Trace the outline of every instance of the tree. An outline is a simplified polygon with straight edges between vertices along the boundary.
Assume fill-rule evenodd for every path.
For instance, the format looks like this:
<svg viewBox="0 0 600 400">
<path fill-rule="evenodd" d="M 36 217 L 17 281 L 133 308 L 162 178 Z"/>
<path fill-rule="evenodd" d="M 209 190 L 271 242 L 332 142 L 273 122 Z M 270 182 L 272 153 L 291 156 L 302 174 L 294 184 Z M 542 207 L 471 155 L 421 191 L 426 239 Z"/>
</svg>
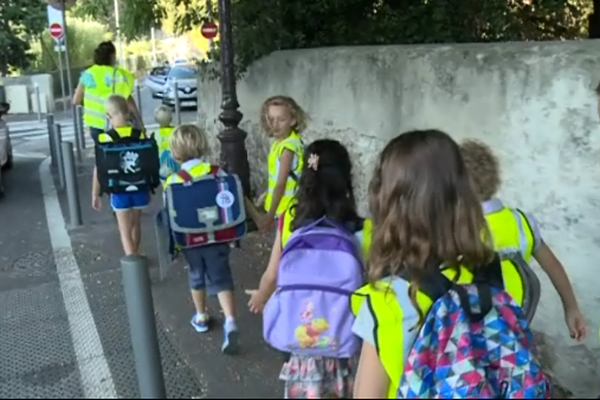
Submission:
<svg viewBox="0 0 600 400">
<path fill-rule="evenodd" d="M 336 46 L 427 43 L 484 42 L 525 40 L 559 40 L 586 37 L 587 17 L 592 9 L 592 0 L 462 0 L 458 1 L 438 0 L 419 1 L 415 0 L 232 0 L 232 22 L 236 60 L 241 72 L 255 60 L 275 50 Z M 216 19 L 216 0 L 210 3 L 206 0 L 127 0 L 127 9 L 131 9 L 127 31 L 129 35 L 149 29 L 148 24 L 163 21 L 176 32 L 182 33 L 199 26 L 208 19 L 209 7 Z M 78 0 L 82 2 L 109 2 L 113 0 Z M 211 57 L 218 57 L 218 48 Z"/>
<path fill-rule="evenodd" d="M 119 7 L 119 19 L 121 33 L 125 39 L 136 39 L 149 34 L 151 27 L 160 26 L 163 16 L 163 7 L 161 5 L 164 0 L 118 0 L 117 3 Z M 108 26 L 114 31 L 116 30 L 115 17 L 114 0 L 78 0 L 76 5 L 72 11 L 72 15 L 81 18 L 91 18 Z"/>
<path fill-rule="evenodd" d="M 29 54 L 31 38 L 40 34 L 46 27 L 46 5 L 40 0 L 3 0 L 0 3 L 0 46 L 0 75 L 4 76 L 8 75 L 10 69 L 23 69 L 27 67 L 32 59 L 32 55 Z"/>
</svg>

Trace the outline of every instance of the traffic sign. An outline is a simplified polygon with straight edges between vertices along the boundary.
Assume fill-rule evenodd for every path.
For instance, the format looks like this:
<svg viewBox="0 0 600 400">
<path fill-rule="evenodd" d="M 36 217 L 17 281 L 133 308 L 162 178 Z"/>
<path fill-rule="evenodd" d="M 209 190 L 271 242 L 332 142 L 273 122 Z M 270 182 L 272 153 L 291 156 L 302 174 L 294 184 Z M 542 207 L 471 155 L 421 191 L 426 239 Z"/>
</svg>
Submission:
<svg viewBox="0 0 600 400">
<path fill-rule="evenodd" d="M 209 39 L 213 39 L 217 36 L 218 32 L 218 25 L 212 22 L 208 22 L 208 23 L 203 24 L 201 28 L 201 33 L 204 38 Z"/>
<path fill-rule="evenodd" d="M 63 26 L 60 24 L 55 22 L 55 23 L 50 24 L 49 28 L 50 36 L 56 40 L 58 40 L 62 38 L 64 34 Z"/>
</svg>

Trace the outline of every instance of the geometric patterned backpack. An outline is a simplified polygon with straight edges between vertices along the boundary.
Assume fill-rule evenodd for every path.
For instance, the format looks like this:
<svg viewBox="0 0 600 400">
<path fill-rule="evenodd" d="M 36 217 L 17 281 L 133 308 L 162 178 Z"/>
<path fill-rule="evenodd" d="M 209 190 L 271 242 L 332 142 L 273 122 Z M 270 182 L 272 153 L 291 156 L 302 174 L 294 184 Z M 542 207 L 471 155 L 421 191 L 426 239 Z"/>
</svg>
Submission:
<svg viewBox="0 0 600 400">
<path fill-rule="evenodd" d="M 535 356 L 536 350 L 529 324 L 521 308 L 504 289 L 500 262 L 497 257 L 492 264 L 478 271 L 472 284 L 460 285 L 450 281 L 440 273 L 435 284 L 419 288 L 432 299 L 437 299 L 426 316 L 407 359 L 396 398 L 448 399 L 457 398 L 549 399 L 551 386 Z"/>
</svg>

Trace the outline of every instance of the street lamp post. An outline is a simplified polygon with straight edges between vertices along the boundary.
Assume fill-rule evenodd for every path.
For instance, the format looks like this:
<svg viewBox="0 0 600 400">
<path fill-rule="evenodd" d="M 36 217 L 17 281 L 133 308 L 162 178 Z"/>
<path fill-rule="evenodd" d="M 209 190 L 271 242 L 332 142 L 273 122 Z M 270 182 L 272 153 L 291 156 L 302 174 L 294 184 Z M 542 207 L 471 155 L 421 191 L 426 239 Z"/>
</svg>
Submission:
<svg viewBox="0 0 600 400">
<path fill-rule="evenodd" d="M 242 182 L 245 195 L 250 198 L 250 171 L 245 141 L 247 133 L 238 126 L 244 116 L 239 110 L 239 104 L 237 98 L 234 65 L 234 55 L 232 35 L 230 0 L 218 0 L 219 20 L 221 75 L 222 100 L 219 118 L 223 125 L 222 131 L 218 134 L 218 138 L 221 143 L 220 163 L 226 171 L 237 174 Z"/>
</svg>

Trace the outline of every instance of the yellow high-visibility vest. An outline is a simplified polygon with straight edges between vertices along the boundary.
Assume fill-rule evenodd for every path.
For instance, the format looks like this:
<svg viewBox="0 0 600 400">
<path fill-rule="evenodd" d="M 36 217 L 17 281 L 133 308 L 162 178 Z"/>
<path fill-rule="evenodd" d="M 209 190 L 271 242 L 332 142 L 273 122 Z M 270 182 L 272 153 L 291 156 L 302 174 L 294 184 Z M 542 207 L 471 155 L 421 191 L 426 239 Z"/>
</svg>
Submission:
<svg viewBox="0 0 600 400">
<path fill-rule="evenodd" d="M 85 88 L 83 109 L 84 111 L 83 119 L 86 126 L 100 129 L 107 129 L 107 124 L 105 105 L 107 99 L 113 94 L 119 95 L 128 98 L 132 95 L 134 84 L 134 76 L 121 68 L 108 66 L 94 65 L 86 71 L 93 77 L 95 85 Z"/>
</svg>

